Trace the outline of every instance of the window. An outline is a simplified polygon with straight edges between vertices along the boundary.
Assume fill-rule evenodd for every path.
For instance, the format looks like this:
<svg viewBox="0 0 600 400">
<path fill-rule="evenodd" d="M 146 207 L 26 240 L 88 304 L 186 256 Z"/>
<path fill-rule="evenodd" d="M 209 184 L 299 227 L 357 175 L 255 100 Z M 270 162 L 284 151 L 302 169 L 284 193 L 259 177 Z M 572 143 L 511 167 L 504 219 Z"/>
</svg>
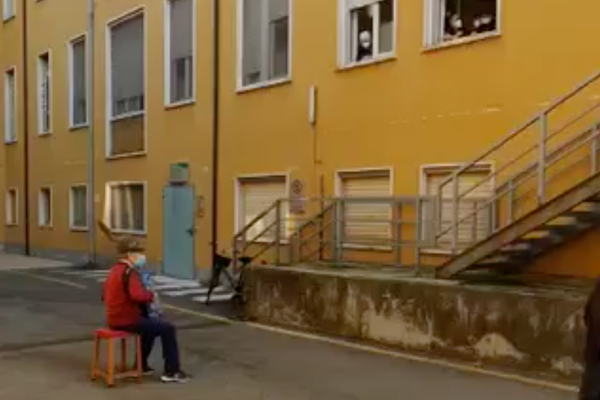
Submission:
<svg viewBox="0 0 600 400">
<path fill-rule="evenodd" d="M 395 0 L 339 0 L 342 5 L 341 36 L 342 40 L 341 47 L 341 56 L 344 65 L 363 62 L 376 58 L 388 56 L 395 51 Z"/>
<path fill-rule="evenodd" d="M 386 247 L 390 245 L 391 233 L 391 214 L 392 210 L 389 202 L 373 201 L 353 201 L 353 199 L 378 198 L 390 198 L 392 191 L 390 170 L 356 171 L 338 173 L 338 196 L 349 199 L 343 205 L 343 224 L 344 244 L 361 245 L 376 247 Z"/>
<path fill-rule="evenodd" d="M 38 225 L 41 227 L 48 227 L 52 225 L 52 191 L 50 187 L 45 187 L 40 189 L 38 197 Z"/>
<path fill-rule="evenodd" d="M 493 194 L 493 181 L 490 177 L 491 170 L 487 167 L 482 166 L 460 175 L 458 183 L 458 191 L 460 198 L 458 206 L 458 239 L 457 243 L 459 247 L 465 247 L 486 237 L 491 229 L 492 215 L 492 207 L 483 207 Z M 452 246 L 453 210 L 453 186 L 451 182 L 443 186 L 439 232 L 440 236 L 437 241 L 438 247 L 443 249 Z M 438 196 L 441 184 L 448 179 L 455 170 L 454 168 L 433 168 L 425 168 L 424 174 L 425 182 L 424 186 L 426 196 Z M 431 219 L 426 214 L 423 219 Z"/>
<path fill-rule="evenodd" d="M 16 123 L 17 119 L 16 94 L 16 74 L 14 68 L 5 72 L 4 77 L 4 137 L 5 143 L 14 143 L 17 139 L 17 134 Z"/>
<path fill-rule="evenodd" d="M 498 31 L 499 10 L 500 0 L 426 0 L 427 4 L 426 14 L 426 25 L 425 46 L 433 46 L 466 38 Z"/>
<path fill-rule="evenodd" d="M 110 121 L 107 150 L 109 156 L 137 153 L 145 150 L 144 123 L 145 95 L 144 14 L 138 13 L 109 26 L 109 48 L 110 60 L 109 77 L 107 81 L 109 94 L 109 117 Z"/>
<path fill-rule="evenodd" d="M 79 185 L 71 187 L 70 192 L 70 225 L 71 229 L 88 229 L 87 212 L 87 185 Z"/>
<path fill-rule="evenodd" d="M 86 76 L 86 38 L 84 36 L 70 42 L 69 47 L 69 91 L 70 123 L 71 127 L 77 127 L 87 125 L 87 99 Z"/>
<path fill-rule="evenodd" d="M 50 54 L 47 52 L 38 57 L 38 134 L 46 134 L 50 133 L 51 127 L 51 77 Z"/>
<path fill-rule="evenodd" d="M 236 226 L 236 231 L 240 230 L 251 222 L 260 214 L 274 204 L 277 200 L 287 198 L 287 193 L 286 178 L 283 176 L 265 176 L 267 177 L 247 178 L 239 179 L 238 204 L 238 218 Z M 265 230 L 275 223 L 275 212 L 272 212 L 256 223 L 247 231 L 246 236 L 248 240 L 258 239 L 260 241 L 271 241 L 275 239 L 276 229 L 269 229 L 266 233 Z M 281 218 L 288 221 L 287 203 L 282 204 L 284 208 Z M 285 236 L 287 231 L 286 224 L 282 222 L 281 227 L 281 238 Z"/>
<path fill-rule="evenodd" d="M 3 20 L 6 21 L 14 17 L 16 14 L 15 0 L 4 0 L 2 1 L 3 11 Z"/>
<path fill-rule="evenodd" d="M 142 183 L 121 183 L 117 184 L 110 184 L 108 193 L 109 195 L 108 205 L 110 228 L 116 231 L 138 233 L 144 233 L 146 229 L 145 222 L 145 215 L 146 211 L 145 200 L 145 185 Z"/>
<path fill-rule="evenodd" d="M 194 0 L 167 0 L 166 26 L 167 50 L 166 54 L 167 60 L 166 66 L 167 76 L 166 84 L 167 92 L 167 103 L 170 104 L 191 100 L 194 96 L 194 17 L 195 13 Z"/>
<path fill-rule="evenodd" d="M 241 75 L 239 79 L 239 86 L 243 87 L 290 78 L 290 50 L 291 46 L 290 37 L 290 0 L 238 0 L 241 19 L 238 36 L 238 45 L 241 52 Z"/>
<path fill-rule="evenodd" d="M 7 225 L 18 225 L 18 195 L 16 189 L 10 189 L 6 192 L 5 203 L 5 221 Z"/>
</svg>

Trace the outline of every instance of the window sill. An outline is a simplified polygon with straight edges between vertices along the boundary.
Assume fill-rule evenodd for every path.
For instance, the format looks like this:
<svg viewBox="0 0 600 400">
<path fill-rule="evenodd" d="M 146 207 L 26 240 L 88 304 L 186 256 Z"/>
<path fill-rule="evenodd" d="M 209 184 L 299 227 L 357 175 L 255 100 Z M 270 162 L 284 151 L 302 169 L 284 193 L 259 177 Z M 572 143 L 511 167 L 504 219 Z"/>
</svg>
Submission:
<svg viewBox="0 0 600 400">
<path fill-rule="evenodd" d="M 393 250 L 393 246 L 379 246 L 375 245 L 373 246 L 369 245 L 353 244 L 348 243 L 350 244 L 342 244 L 342 249 L 354 250 L 361 251 L 369 251 L 386 252 L 390 252 Z"/>
<path fill-rule="evenodd" d="M 87 227 L 77 227 L 71 226 L 70 229 L 73 232 L 80 233 L 84 232 L 88 232 L 89 228 Z"/>
<path fill-rule="evenodd" d="M 5 140 L 4 144 L 8 146 L 17 144 L 19 142 L 15 139 L 13 140 L 9 140 L 7 141 Z"/>
<path fill-rule="evenodd" d="M 117 160 L 129 158 L 138 158 L 143 157 L 147 155 L 147 153 L 144 149 L 144 151 L 141 151 L 123 154 L 114 155 L 110 155 L 106 156 L 106 160 Z"/>
<path fill-rule="evenodd" d="M 47 131 L 49 132 L 38 132 L 38 136 L 40 137 L 49 136 L 51 135 L 51 131 Z"/>
<path fill-rule="evenodd" d="M 10 228 L 13 227 L 17 227 L 18 225 L 18 223 L 5 223 L 5 226 Z"/>
<path fill-rule="evenodd" d="M 146 236 L 148 232 L 144 231 L 131 230 L 123 229 L 116 229 L 110 228 L 110 233 L 123 234 L 137 236 Z"/>
<path fill-rule="evenodd" d="M 51 224 L 47 224 L 49 225 L 38 225 L 38 228 L 41 230 L 51 230 L 53 229 L 53 225 Z"/>
<path fill-rule="evenodd" d="M 398 60 L 396 54 L 388 54 L 386 55 L 381 55 L 370 59 L 365 61 L 358 62 L 346 64 L 338 66 L 337 70 L 341 72 L 351 70 L 368 67 L 379 64 Z"/>
<path fill-rule="evenodd" d="M 84 123 L 82 124 L 72 125 L 68 128 L 71 132 L 78 131 L 89 128 L 89 124 L 88 123 Z"/>
<path fill-rule="evenodd" d="M 7 16 L 3 17 L 3 23 L 7 23 L 15 19 L 16 19 L 16 15 L 14 14 L 10 16 Z"/>
<path fill-rule="evenodd" d="M 428 52 L 432 52 L 454 47 L 460 46 L 482 41 L 493 39 L 501 37 L 501 34 L 498 30 L 493 32 L 485 33 L 484 34 L 474 35 L 458 39 L 440 43 L 429 46 L 424 47 L 422 51 L 426 53 Z"/>
<path fill-rule="evenodd" d="M 117 122 L 123 120 L 145 116 L 145 110 L 141 110 L 143 111 L 137 111 L 128 113 L 120 114 L 121 115 L 114 116 L 109 120 L 112 122 Z"/>
<path fill-rule="evenodd" d="M 452 255 L 452 251 L 450 250 L 431 248 L 425 248 L 427 249 L 422 249 L 420 253 L 428 255 L 450 256 Z"/>
<path fill-rule="evenodd" d="M 240 94 L 253 91 L 263 89 L 290 84 L 292 82 L 291 77 L 282 78 L 259 83 L 246 86 L 239 86 L 236 91 L 239 95 Z"/>
<path fill-rule="evenodd" d="M 176 102 L 168 103 L 165 104 L 165 108 L 166 110 L 170 110 L 182 108 L 188 106 L 194 105 L 196 102 L 195 98 L 191 98 L 191 99 L 184 100 Z"/>
</svg>

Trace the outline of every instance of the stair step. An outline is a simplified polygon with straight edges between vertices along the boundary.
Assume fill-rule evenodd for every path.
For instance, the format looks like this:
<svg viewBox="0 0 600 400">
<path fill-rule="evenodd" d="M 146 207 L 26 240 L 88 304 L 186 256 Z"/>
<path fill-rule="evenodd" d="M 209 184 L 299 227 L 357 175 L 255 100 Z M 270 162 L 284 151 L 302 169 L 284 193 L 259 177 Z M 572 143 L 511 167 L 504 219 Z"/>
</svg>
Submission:
<svg viewBox="0 0 600 400">
<path fill-rule="evenodd" d="M 583 227 L 581 223 L 571 223 L 569 224 L 558 224 L 554 225 L 550 224 L 543 225 L 535 229 L 534 232 L 547 232 L 552 235 L 559 236 L 564 236 L 574 234 L 580 231 Z"/>
<path fill-rule="evenodd" d="M 589 211 L 571 211 L 565 214 L 566 217 L 570 217 L 582 222 L 587 223 L 594 223 L 600 221 L 600 214 L 599 212 Z"/>
<path fill-rule="evenodd" d="M 561 238 L 560 237 L 556 237 L 552 235 L 547 235 L 543 237 L 533 237 L 529 238 L 525 237 L 519 239 L 511 245 L 526 245 L 533 251 L 541 251 L 548 247 L 560 242 Z"/>
</svg>

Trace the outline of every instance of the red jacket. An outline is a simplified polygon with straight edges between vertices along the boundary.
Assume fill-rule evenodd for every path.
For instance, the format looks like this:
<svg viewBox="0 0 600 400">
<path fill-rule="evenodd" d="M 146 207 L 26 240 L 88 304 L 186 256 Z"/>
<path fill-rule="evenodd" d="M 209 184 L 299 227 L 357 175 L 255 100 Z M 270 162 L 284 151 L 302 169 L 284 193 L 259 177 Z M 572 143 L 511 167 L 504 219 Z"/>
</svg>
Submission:
<svg viewBox="0 0 600 400">
<path fill-rule="evenodd" d="M 128 267 L 131 267 L 124 261 L 120 261 L 111 267 L 103 287 L 103 300 L 105 307 L 105 314 L 107 325 L 113 328 L 126 327 L 134 325 L 138 323 L 141 317 L 141 310 L 140 305 L 151 302 L 153 298 L 153 293 L 145 289 L 136 270 L 130 272 L 128 284 L 128 293 L 126 293 L 123 278 Z"/>
</svg>

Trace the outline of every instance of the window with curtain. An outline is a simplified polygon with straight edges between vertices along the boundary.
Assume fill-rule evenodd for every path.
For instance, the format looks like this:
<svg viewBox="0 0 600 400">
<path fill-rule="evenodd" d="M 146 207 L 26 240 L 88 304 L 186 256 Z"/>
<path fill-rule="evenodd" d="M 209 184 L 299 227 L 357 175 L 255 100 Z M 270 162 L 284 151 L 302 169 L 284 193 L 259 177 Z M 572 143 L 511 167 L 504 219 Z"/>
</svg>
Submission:
<svg viewBox="0 0 600 400">
<path fill-rule="evenodd" d="M 70 200 L 70 223 L 72 229 L 84 229 L 88 227 L 87 214 L 87 185 L 80 185 L 71 187 Z"/>
<path fill-rule="evenodd" d="M 50 133 L 51 127 L 51 114 L 52 110 L 51 103 L 51 78 L 50 55 L 49 53 L 44 53 L 38 57 L 38 134 L 46 134 Z"/>
<path fill-rule="evenodd" d="M 140 183 L 133 183 L 129 184 L 113 184 L 109 186 L 110 193 L 109 202 L 109 206 L 110 228 L 117 231 L 132 232 L 144 232 L 146 228 L 145 225 L 145 186 Z"/>
<path fill-rule="evenodd" d="M 142 113 L 145 109 L 145 98 L 144 81 L 145 77 L 144 58 L 144 16 L 140 14 L 118 23 L 110 27 L 111 63 L 112 118 L 121 118 Z"/>
<path fill-rule="evenodd" d="M 168 103 L 176 103 L 192 99 L 194 95 L 194 52 L 193 39 L 194 31 L 193 27 L 194 23 L 194 0 L 169 0 L 168 4 L 169 10 L 167 17 L 168 25 L 169 48 L 168 57 L 168 92 L 169 94 Z"/>
</svg>

